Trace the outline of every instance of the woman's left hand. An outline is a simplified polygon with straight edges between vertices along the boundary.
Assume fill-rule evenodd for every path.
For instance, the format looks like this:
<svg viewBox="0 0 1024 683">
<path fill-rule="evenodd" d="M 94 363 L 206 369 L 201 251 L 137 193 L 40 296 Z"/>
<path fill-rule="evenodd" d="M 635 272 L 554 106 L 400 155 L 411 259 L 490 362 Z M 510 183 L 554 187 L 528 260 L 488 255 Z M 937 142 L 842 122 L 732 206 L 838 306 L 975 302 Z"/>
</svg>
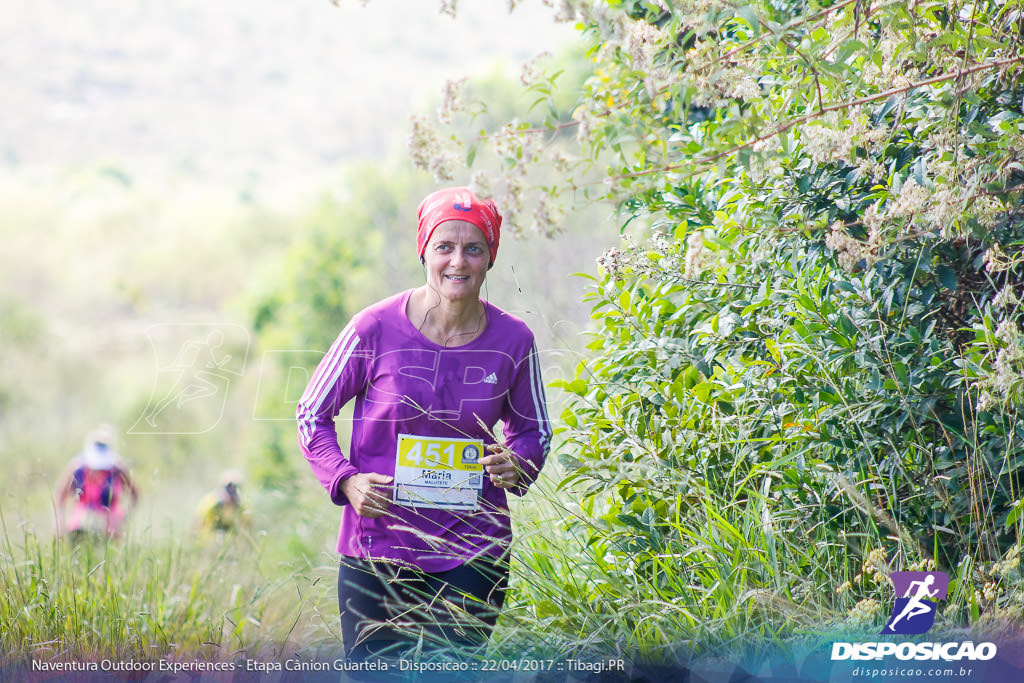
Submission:
<svg viewBox="0 0 1024 683">
<path fill-rule="evenodd" d="M 513 488 L 518 482 L 519 476 L 516 457 L 512 451 L 500 444 L 491 444 L 486 447 L 490 454 L 481 458 L 480 462 L 488 474 L 493 485 L 499 488 L 508 489 Z"/>
</svg>

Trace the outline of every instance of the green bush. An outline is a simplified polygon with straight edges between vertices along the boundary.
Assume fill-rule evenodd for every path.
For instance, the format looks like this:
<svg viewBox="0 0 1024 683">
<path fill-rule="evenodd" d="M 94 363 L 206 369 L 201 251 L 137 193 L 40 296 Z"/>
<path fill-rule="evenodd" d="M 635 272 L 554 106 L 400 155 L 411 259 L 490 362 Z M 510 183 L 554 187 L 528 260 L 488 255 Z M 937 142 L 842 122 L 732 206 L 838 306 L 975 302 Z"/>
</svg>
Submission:
<svg viewBox="0 0 1024 683">
<path fill-rule="evenodd" d="M 524 142 L 506 161 L 498 192 L 517 196 L 532 171 L 523 160 L 565 171 L 554 187 L 545 180 L 532 194 L 539 207 L 558 201 L 564 214 L 581 197 L 611 201 L 621 210 L 624 243 L 604 253 L 591 296 L 595 335 L 574 379 L 558 383 L 571 397 L 562 418 L 564 489 L 580 493 L 584 506 L 575 523 L 593 557 L 589 578 L 608 576 L 601 563 L 631 568 L 604 593 L 613 605 L 603 626 L 623 634 L 660 623 L 716 641 L 746 632 L 777 633 L 779 604 L 787 626 L 873 618 L 888 592 L 889 571 L 938 565 L 956 576 L 946 615 L 951 624 L 1008 601 L 1005 591 L 973 589 L 1017 575 L 1024 437 L 1020 412 L 1024 375 L 1020 304 L 1024 257 L 1024 86 L 1021 78 L 1024 5 L 1020 1 L 971 3 L 752 2 L 619 0 L 575 5 L 593 66 L 571 118 L 549 123 L 548 133 L 576 128 L 579 148 L 567 164 L 565 149 L 520 153 L 537 131 L 521 131 Z M 666 604 L 685 606 L 689 619 L 680 619 Z M 700 623 L 718 623 L 717 635 L 701 631 Z"/>
</svg>

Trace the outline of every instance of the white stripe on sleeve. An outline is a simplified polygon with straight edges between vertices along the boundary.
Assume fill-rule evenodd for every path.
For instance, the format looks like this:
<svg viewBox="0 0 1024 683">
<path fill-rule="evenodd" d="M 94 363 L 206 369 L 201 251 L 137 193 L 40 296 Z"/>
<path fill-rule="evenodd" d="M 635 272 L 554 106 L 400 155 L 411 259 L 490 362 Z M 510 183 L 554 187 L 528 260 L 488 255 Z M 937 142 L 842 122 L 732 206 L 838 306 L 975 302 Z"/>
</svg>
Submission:
<svg viewBox="0 0 1024 683">
<path fill-rule="evenodd" d="M 325 401 L 338 381 L 352 354 L 360 342 L 360 338 L 355 333 L 354 327 L 350 325 L 340 336 L 318 368 L 318 372 L 311 381 L 299 403 L 303 413 L 298 421 L 300 436 L 303 444 L 308 446 L 314 435 L 316 417 Z"/>
<path fill-rule="evenodd" d="M 361 339 L 356 335 L 354 326 L 350 325 L 343 333 L 328 352 L 327 356 L 321 363 L 319 369 L 323 370 L 322 374 L 315 375 L 303 396 L 301 400 L 316 411 L 321 405 L 327 392 L 337 381 L 340 374 L 344 369 L 352 352 Z"/>
<path fill-rule="evenodd" d="M 529 358 L 530 382 L 535 411 L 539 424 L 541 435 L 541 446 L 546 454 L 551 434 L 551 429 L 547 414 L 542 379 L 538 362 L 536 345 L 534 343 Z"/>
</svg>

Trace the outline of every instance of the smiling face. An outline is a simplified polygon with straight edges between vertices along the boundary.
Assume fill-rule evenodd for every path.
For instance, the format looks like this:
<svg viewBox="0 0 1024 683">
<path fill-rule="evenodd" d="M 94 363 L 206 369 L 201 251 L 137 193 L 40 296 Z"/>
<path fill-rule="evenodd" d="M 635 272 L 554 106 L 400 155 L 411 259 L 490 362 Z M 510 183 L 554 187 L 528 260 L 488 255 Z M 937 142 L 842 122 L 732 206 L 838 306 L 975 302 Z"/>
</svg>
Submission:
<svg viewBox="0 0 1024 683">
<path fill-rule="evenodd" d="M 444 298 L 452 301 L 475 300 L 479 298 L 479 293 L 488 269 L 490 257 L 483 233 L 474 224 L 460 220 L 450 220 L 442 223 L 435 229 L 424 251 L 427 284 Z"/>
</svg>

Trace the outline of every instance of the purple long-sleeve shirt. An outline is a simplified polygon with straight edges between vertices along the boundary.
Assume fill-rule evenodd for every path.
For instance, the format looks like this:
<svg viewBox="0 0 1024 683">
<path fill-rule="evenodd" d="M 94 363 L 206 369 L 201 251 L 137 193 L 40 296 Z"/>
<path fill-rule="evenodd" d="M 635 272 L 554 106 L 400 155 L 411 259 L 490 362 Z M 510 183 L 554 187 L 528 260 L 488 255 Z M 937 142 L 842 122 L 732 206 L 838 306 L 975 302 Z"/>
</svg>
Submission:
<svg viewBox="0 0 1024 683">
<path fill-rule="evenodd" d="M 495 443 L 478 422 L 478 417 L 492 432 L 500 420 L 504 443 L 519 457 L 520 481 L 512 491 L 521 496 L 539 473 L 546 457 L 551 435 L 537 353 L 532 332 L 523 321 L 483 301 L 487 324 L 482 334 L 466 345 L 447 349 L 430 341 L 415 328 L 405 313 L 411 289 L 385 299 L 354 316 L 319 365 L 299 403 L 297 413 L 300 446 L 313 471 L 342 512 L 337 550 L 344 555 L 363 558 L 385 558 L 407 563 L 429 572 L 445 571 L 480 555 L 501 556 L 511 536 L 506 493 L 484 477 L 476 509 L 463 511 L 394 505 L 386 516 L 373 519 L 360 517 L 338 489 L 340 481 L 357 473 L 395 474 L 399 433 L 435 438 L 472 438 Z M 343 406 L 355 398 L 351 443 L 347 458 L 339 446 L 334 420 Z"/>
</svg>

